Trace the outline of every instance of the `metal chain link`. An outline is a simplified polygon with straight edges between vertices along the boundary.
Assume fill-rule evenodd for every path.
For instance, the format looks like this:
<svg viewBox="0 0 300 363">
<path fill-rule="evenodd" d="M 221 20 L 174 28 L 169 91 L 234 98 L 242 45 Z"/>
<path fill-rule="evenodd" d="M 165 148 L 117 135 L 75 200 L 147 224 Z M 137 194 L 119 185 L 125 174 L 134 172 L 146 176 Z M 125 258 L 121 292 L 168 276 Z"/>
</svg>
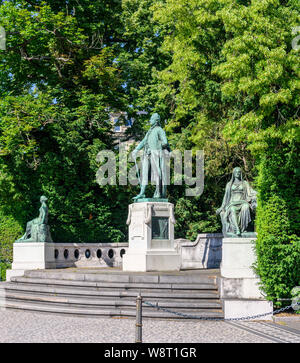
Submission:
<svg viewBox="0 0 300 363">
<path fill-rule="evenodd" d="M 224 319 L 226 318 L 210 317 L 201 317 L 173 311 L 166 308 L 160 307 L 158 306 L 158 302 L 157 304 L 153 304 L 149 302 L 145 301 L 142 302 L 147 305 L 157 309 L 157 310 L 161 310 L 169 313 L 172 314 L 186 318 L 196 319 L 203 320 L 224 321 L 231 321 L 255 319 L 261 317 L 262 317 L 273 314 L 274 315 L 287 310 L 294 307 L 298 305 L 300 305 L 300 302 L 295 303 L 285 307 L 266 313 L 250 316 L 238 318 L 230 318 Z"/>
</svg>

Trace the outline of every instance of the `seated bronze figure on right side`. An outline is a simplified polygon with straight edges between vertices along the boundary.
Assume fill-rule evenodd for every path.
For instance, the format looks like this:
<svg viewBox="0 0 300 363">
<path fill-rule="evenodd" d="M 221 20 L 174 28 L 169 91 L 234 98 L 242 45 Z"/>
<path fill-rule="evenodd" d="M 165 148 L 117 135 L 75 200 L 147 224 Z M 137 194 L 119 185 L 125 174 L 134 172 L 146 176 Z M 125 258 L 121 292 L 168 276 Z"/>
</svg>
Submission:
<svg viewBox="0 0 300 363">
<path fill-rule="evenodd" d="M 243 179 L 241 169 L 237 166 L 233 171 L 231 179 L 226 186 L 225 193 L 221 207 L 215 213 L 220 214 L 222 223 L 222 230 L 224 237 L 255 237 L 256 233 L 247 231 L 248 226 L 251 221 L 251 211 L 255 211 L 257 203 L 256 195 L 256 191 L 252 189 L 249 183 Z"/>
</svg>

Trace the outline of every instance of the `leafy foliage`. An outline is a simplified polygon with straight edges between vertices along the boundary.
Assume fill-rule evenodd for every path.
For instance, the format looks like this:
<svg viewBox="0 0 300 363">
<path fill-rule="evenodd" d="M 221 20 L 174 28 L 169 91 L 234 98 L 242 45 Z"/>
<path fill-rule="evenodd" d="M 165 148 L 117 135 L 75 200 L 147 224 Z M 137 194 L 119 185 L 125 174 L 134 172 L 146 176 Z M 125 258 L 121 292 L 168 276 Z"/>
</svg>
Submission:
<svg viewBox="0 0 300 363">
<path fill-rule="evenodd" d="M 21 1 L 18 6 L 13 2 L 6 2 L 0 6 L 0 15 L 7 34 L 7 51 L 0 53 L 1 74 L 0 91 L 2 97 L 0 101 L 0 189 L 1 207 L 7 215 L 15 216 L 20 224 L 25 228 L 25 222 L 35 217 L 39 207 L 39 196 L 45 194 L 49 199 L 50 221 L 55 241 L 119 241 L 125 238 L 125 221 L 121 227 L 115 222 L 114 213 L 119 207 L 118 200 L 109 201 L 107 188 L 100 188 L 95 179 L 97 169 L 96 156 L 100 150 L 112 148 L 111 127 L 109 119 L 109 110 L 122 110 L 124 106 L 120 70 L 114 61 L 115 55 L 114 44 L 119 22 L 112 10 L 121 8 L 118 1 L 111 1 L 111 7 L 104 6 L 104 2 L 97 2 L 91 7 L 71 1 L 67 8 L 55 1 L 41 2 L 33 2 Z M 100 11 L 104 16 L 104 23 L 95 15 Z"/>
<path fill-rule="evenodd" d="M 262 285 L 269 299 L 273 300 L 278 305 L 282 304 L 281 299 L 287 299 L 291 298 L 291 291 L 294 287 L 299 285 L 300 267 L 300 250 L 299 223 L 300 219 L 299 192 L 296 181 L 299 176 L 297 169 L 298 162 L 296 150 L 291 150 L 289 146 L 282 145 L 281 152 L 274 153 L 274 151 L 271 147 L 262 159 L 260 167 L 260 174 L 258 182 L 260 194 L 257 216 L 257 227 L 258 237 L 256 249 L 258 258 L 256 266 L 256 270 L 261 278 Z M 282 172 L 278 175 L 278 168 Z"/>
<path fill-rule="evenodd" d="M 14 241 L 22 234 L 22 229 L 20 225 L 12 218 L 5 215 L 0 210 L 0 234 L 1 238 L 0 249 L 0 280 L 5 280 L 6 278 L 5 273 L 6 269 L 10 268 L 12 260 L 13 255 L 12 246 L 12 241 Z"/>
</svg>

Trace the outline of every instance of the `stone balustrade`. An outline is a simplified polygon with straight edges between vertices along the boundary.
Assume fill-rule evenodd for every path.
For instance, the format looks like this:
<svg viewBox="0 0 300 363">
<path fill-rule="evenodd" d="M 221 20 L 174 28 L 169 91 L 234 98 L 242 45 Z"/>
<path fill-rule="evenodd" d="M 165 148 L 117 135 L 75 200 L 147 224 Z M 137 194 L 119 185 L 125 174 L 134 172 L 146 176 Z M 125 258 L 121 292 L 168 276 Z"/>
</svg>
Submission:
<svg viewBox="0 0 300 363">
<path fill-rule="evenodd" d="M 54 252 L 55 256 L 56 268 L 73 267 L 122 267 L 122 260 L 124 255 L 128 249 L 128 243 L 55 243 Z M 223 235 L 220 233 L 209 233 L 205 234 L 198 234 L 196 240 L 192 241 L 184 239 L 175 239 L 175 245 L 178 251 L 181 255 L 181 269 L 217 268 L 219 268 L 222 258 L 222 239 Z"/>
<path fill-rule="evenodd" d="M 14 254 L 12 270 L 7 270 L 6 276 L 7 280 L 14 276 L 22 276 L 25 270 L 40 269 L 56 269 L 71 267 L 91 268 L 102 267 L 117 267 L 122 268 L 123 262 L 123 257 L 128 251 L 129 243 L 74 243 L 35 243 L 26 243 L 14 243 Z M 199 234 L 194 242 L 183 239 L 175 239 L 174 244 L 175 248 L 181 257 L 180 270 L 188 270 L 206 268 L 219 268 L 222 257 L 222 234 L 216 233 Z"/>
<path fill-rule="evenodd" d="M 54 255 L 56 268 L 77 267 L 103 267 L 107 266 L 112 267 L 122 267 L 122 259 L 128 248 L 128 243 L 54 243 Z"/>
<path fill-rule="evenodd" d="M 201 233 L 203 234 L 198 234 L 196 240 L 192 242 L 192 241 L 184 239 L 179 239 L 175 240 L 175 242 L 177 249 L 180 253 L 181 257 L 181 269 L 191 269 L 214 268 L 219 268 L 222 260 L 222 247 L 223 233 Z"/>
</svg>

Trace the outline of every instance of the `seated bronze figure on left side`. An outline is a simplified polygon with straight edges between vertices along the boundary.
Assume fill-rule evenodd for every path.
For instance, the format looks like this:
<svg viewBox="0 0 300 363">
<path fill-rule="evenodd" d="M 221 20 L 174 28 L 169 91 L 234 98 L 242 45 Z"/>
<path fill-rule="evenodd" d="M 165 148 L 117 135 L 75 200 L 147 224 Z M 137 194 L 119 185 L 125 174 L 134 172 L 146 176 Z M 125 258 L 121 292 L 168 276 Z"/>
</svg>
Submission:
<svg viewBox="0 0 300 363">
<path fill-rule="evenodd" d="M 24 235 L 19 239 L 15 242 L 53 242 L 51 236 L 50 232 L 50 228 L 48 224 L 48 208 L 46 204 L 47 199 L 45 196 L 41 196 L 40 200 L 41 204 L 39 211 L 39 216 L 36 218 L 28 222 L 26 226 L 26 231 Z"/>
</svg>

